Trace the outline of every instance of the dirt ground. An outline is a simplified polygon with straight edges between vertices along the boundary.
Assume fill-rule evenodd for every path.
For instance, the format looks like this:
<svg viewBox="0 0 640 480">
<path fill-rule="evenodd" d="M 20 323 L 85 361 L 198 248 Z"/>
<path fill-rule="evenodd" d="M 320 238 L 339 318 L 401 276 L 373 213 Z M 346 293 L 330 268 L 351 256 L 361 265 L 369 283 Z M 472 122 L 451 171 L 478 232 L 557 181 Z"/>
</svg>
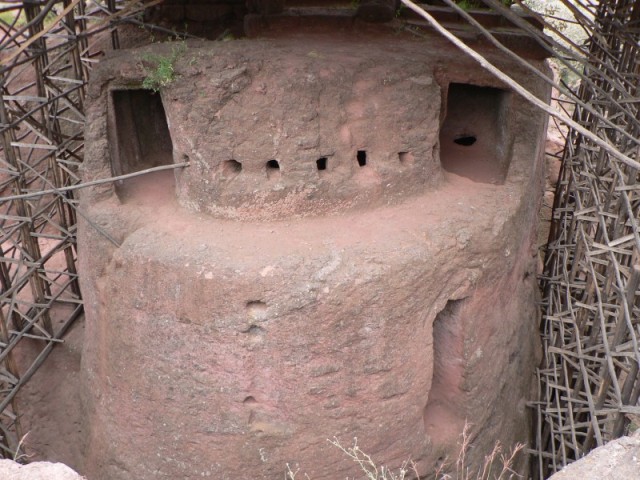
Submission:
<svg viewBox="0 0 640 480">
<path fill-rule="evenodd" d="M 83 466 L 82 437 L 82 416 L 79 392 L 79 377 L 81 353 L 84 334 L 84 318 L 80 317 L 65 336 L 64 343 L 55 347 L 47 359 L 33 377 L 21 390 L 18 395 L 22 429 L 26 435 L 24 439 L 25 451 L 30 461 L 54 461 L 64 463 L 76 470 L 81 470 Z M 29 349 L 29 340 L 21 345 L 23 358 L 37 352 L 33 347 Z"/>
</svg>

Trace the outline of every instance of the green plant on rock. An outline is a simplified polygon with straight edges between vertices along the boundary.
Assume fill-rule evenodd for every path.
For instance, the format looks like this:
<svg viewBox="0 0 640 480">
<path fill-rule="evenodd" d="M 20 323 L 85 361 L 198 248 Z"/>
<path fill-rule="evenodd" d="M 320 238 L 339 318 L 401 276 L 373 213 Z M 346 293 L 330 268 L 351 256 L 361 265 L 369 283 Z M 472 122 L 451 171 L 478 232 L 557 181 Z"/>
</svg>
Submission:
<svg viewBox="0 0 640 480">
<path fill-rule="evenodd" d="M 485 4 L 482 0 L 455 0 L 455 2 L 462 10 L 467 11 L 474 9 L 486 9 L 491 8 Z M 514 3 L 513 0 L 499 0 L 501 4 L 506 7 L 510 7 Z"/>
<path fill-rule="evenodd" d="M 171 50 L 171 54 L 167 56 L 152 54 L 147 54 L 143 56 L 143 60 L 155 65 L 153 69 L 148 72 L 142 84 L 143 88 L 157 92 L 171 84 L 175 78 L 175 63 L 180 56 L 186 51 L 186 45 L 182 43 L 179 45 L 174 45 Z"/>
<path fill-rule="evenodd" d="M 460 0 L 455 3 L 463 10 L 468 11 L 475 8 L 479 8 L 479 6 L 477 2 L 473 2 L 472 0 Z"/>
</svg>

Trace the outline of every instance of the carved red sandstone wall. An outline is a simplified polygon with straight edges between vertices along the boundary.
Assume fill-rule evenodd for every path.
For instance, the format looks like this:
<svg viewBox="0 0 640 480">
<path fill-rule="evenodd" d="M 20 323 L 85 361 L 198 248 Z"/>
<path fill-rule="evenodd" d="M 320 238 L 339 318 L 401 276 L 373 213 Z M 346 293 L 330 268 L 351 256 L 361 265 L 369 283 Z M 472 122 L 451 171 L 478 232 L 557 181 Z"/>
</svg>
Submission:
<svg viewBox="0 0 640 480">
<path fill-rule="evenodd" d="M 175 66 L 179 76 L 161 94 L 161 104 L 147 95 L 113 93 L 136 88 L 142 82 L 144 50 L 168 55 L 171 45 L 114 54 L 98 67 L 90 91 L 86 176 L 93 178 L 147 166 L 158 156 L 144 145 L 153 134 L 139 112 L 165 112 L 172 148 L 169 162 L 189 161 L 192 165 L 169 176 L 92 189 L 83 193 L 82 208 L 90 222 L 81 220 L 79 238 L 88 322 L 83 367 L 88 434 L 86 472 L 91 479 L 224 478 L 282 478 L 286 462 L 299 464 L 315 480 L 354 476 L 357 468 L 325 440 L 336 436 L 347 444 L 356 435 L 362 448 L 387 465 L 412 457 L 424 473 L 446 455 L 456 456 L 456 441 L 466 419 L 474 425 L 470 462 L 477 462 L 498 439 L 507 444 L 528 439 L 528 413 L 524 407 L 533 385 L 536 331 L 533 228 L 541 193 L 544 117 L 438 39 L 332 36 L 190 44 Z M 464 115 L 446 92 L 490 86 L 497 102 L 474 102 L 471 111 L 485 105 L 491 111 Z M 547 89 L 504 58 L 491 58 L 544 98 Z M 441 145 L 463 137 L 476 137 L 473 145 Z"/>
</svg>

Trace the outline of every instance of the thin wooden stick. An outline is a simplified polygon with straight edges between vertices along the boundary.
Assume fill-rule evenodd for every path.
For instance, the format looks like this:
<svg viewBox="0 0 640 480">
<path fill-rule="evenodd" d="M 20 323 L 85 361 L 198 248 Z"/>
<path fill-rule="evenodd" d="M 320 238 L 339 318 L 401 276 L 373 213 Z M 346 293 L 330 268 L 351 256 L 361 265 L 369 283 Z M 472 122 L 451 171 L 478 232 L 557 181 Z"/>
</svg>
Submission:
<svg viewBox="0 0 640 480">
<path fill-rule="evenodd" d="M 178 164 L 163 165 L 156 167 L 150 168 L 127 174 L 101 179 L 91 181 L 70 186 L 50 189 L 24 194 L 0 197 L 0 201 L 8 201 L 21 199 L 34 198 L 50 194 L 58 194 L 98 185 L 106 184 L 139 176 L 154 172 L 170 170 L 180 168 L 188 167 L 191 164 L 188 162 L 176 163 Z"/>
</svg>

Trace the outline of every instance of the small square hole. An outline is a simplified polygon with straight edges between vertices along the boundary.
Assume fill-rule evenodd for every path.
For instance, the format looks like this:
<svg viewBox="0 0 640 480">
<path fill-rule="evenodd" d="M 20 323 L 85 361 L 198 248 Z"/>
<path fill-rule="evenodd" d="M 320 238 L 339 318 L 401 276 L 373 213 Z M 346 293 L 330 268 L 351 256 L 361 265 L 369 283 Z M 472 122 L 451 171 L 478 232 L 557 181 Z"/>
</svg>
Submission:
<svg viewBox="0 0 640 480">
<path fill-rule="evenodd" d="M 366 151 L 362 150 L 358 150 L 357 153 L 357 161 L 359 166 L 362 167 L 366 166 L 367 162 L 367 155 Z"/>
<path fill-rule="evenodd" d="M 323 171 L 327 170 L 328 162 L 328 161 L 327 157 L 320 157 L 316 162 L 318 172 L 319 171 Z"/>
</svg>

